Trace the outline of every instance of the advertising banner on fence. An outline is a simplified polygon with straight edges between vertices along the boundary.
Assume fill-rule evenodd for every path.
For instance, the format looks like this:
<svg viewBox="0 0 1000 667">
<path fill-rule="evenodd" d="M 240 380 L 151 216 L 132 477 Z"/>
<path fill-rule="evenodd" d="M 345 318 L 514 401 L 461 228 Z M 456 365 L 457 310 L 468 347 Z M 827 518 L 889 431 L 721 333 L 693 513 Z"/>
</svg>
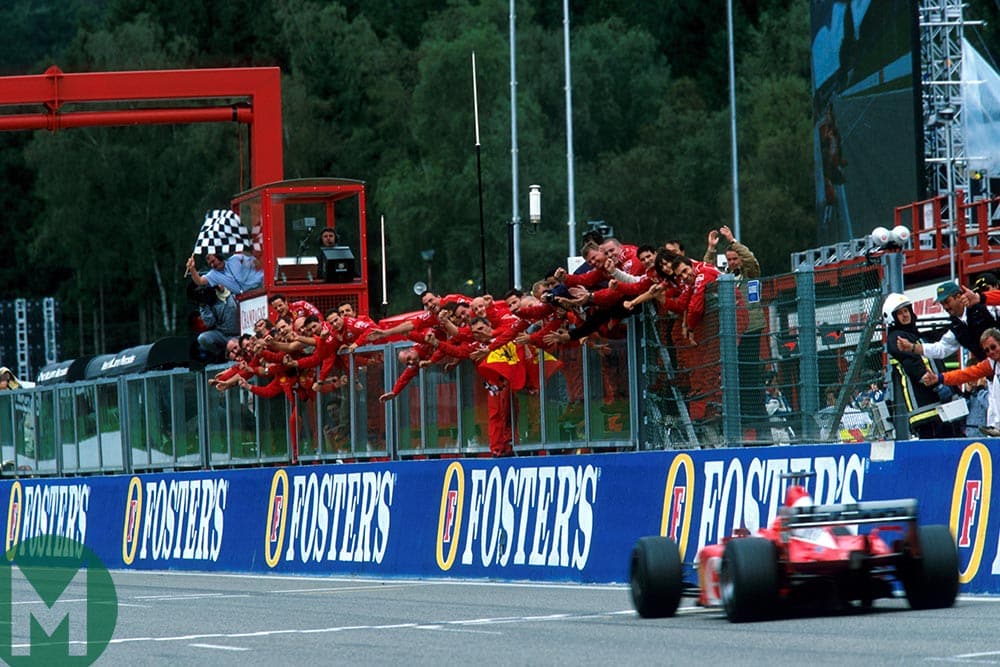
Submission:
<svg viewBox="0 0 1000 667">
<path fill-rule="evenodd" d="M 958 546 L 964 592 L 1000 593 L 1000 515 L 991 509 L 992 457 L 1000 454 L 997 442 L 955 441 L 929 443 L 911 442 L 517 458 L 500 462 L 484 459 L 309 466 L 64 479 L 21 479 L 0 482 L 0 500 L 6 508 L 5 547 L 8 551 L 34 538 L 59 535 L 85 544 L 110 568 L 173 569 L 415 577 L 449 577 L 598 582 L 626 582 L 630 550 L 639 536 L 668 535 L 679 544 L 684 562 L 691 564 L 701 546 L 718 542 L 740 527 L 752 531 L 771 522 L 784 499 L 787 472 L 810 471 L 809 490 L 818 504 L 916 497 L 922 524 L 948 524 Z"/>
</svg>

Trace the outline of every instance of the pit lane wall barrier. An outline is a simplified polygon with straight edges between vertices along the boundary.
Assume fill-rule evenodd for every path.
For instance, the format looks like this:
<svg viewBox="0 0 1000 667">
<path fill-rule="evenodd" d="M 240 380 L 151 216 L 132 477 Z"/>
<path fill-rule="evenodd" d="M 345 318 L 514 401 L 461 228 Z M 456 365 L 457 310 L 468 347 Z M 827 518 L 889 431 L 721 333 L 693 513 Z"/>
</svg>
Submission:
<svg viewBox="0 0 1000 667">
<path fill-rule="evenodd" d="M 1000 456 L 999 441 L 949 440 L 687 451 L 536 457 L 503 460 L 467 459 L 242 469 L 175 473 L 2 481 L 0 493 L 6 512 L 5 550 L 41 535 L 63 535 L 83 542 L 113 568 L 424 577 L 448 577 L 595 582 L 626 582 L 630 550 L 638 536 L 668 534 L 679 543 L 685 563 L 691 563 L 701 546 L 719 541 L 741 525 L 753 530 L 773 519 L 785 493 L 781 473 L 803 470 L 816 471 L 808 486 L 818 503 L 915 497 L 920 501 L 920 523 L 946 523 L 957 537 L 963 592 L 1000 594 L 1000 511 L 992 506 L 993 458 Z"/>
</svg>

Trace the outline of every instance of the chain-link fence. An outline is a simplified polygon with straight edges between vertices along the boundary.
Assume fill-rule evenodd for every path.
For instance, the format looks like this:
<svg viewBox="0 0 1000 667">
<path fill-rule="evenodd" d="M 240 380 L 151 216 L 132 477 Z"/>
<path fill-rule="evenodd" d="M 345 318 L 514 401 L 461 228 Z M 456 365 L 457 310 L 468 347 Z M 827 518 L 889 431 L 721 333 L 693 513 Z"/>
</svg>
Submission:
<svg viewBox="0 0 1000 667">
<path fill-rule="evenodd" d="M 880 329 L 882 267 L 868 262 L 847 267 L 820 268 L 744 282 L 726 274 L 707 288 L 705 313 L 701 322 L 691 323 L 671 313 L 659 313 L 649 305 L 643 318 L 639 352 L 644 413 L 639 446 L 648 449 L 722 445 L 756 445 L 813 442 L 860 441 L 884 436 L 889 426 L 883 383 L 884 370 Z"/>
</svg>

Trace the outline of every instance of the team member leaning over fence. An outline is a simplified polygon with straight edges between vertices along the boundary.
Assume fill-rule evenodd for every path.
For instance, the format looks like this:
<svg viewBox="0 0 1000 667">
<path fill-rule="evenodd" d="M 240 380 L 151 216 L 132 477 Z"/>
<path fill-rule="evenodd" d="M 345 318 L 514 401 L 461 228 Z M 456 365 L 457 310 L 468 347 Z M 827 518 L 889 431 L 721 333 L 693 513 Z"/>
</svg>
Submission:
<svg viewBox="0 0 1000 667">
<path fill-rule="evenodd" d="M 886 296 L 882 310 L 883 320 L 887 328 L 886 345 L 893 373 L 893 380 L 897 395 L 896 410 L 907 410 L 910 432 L 922 439 L 962 436 L 958 424 L 942 422 L 935 408 L 937 404 L 951 399 L 953 392 L 945 385 L 926 386 L 920 382 L 927 372 L 936 374 L 943 370 L 938 361 L 931 360 L 911 350 L 921 341 L 921 335 L 917 327 L 917 317 L 914 313 L 910 302 L 903 294 L 893 293 Z M 902 351 L 900 343 L 901 339 L 911 344 L 909 352 Z"/>
<path fill-rule="evenodd" d="M 989 401 L 987 411 L 987 426 L 979 428 L 984 434 L 994 437 L 1000 437 L 1000 375 L 1000 330 L 991 327 L 983 333 L 980 339 L 980 343 L 987 356 L 984 360 L 972 366 L 943 373 L 928 372 L 923 376 L 922 383 L 929 388 L 938 384 L 955 386 L 985 378 L 989 381 Z"/>
<path fill-rule="evenodd" d="M 475 318 L 470 325 L 473 339 L 466 344 L 456 345 L 429 337 L 428 341 L 436 350 L 431 360 L 437 361 L 447 357 L 472 360 L 488 388 L 488 426 L 490 451 L 494 457 L 514 456 L 515 431 L 512 427 L 512 392 L 523 388 L 525 381 L 524 365 L 518 362 L 516 346 L 510 344 L 516 336 L 514 329 L 494 331 L 487 318 Z"/>
<path fill-rule="evenodd" d="M 412 347 L 401 349 L 397 354 L 398 361 L 405 367 L 391 390 L 381 395 L 378 400 L 384 403 L 398 396 L 409 383 L 418 375 L 421 361 L 429 360 L 435 350 L 431 345 L 425 342 L 420 342 Z"/>
<path fill-rule="evenodd" d="M 721 378 L 717 362 L 719 358 L 718 316 L 705 317 L 712 309 L 706 309 L 707 287 L 718 280 L 719 272 L 713 265 L 677 256 L 672 262 L 672 269 L 678 284 L 690 286 L 690 291 L 682 299 L 680 305 L 692 354 L 691 364 L 689 413 L 692 419 L 707 419 L 721 416 Z M 742 306 L 742 299 L 738 290 L 735 294 L 737 305 L 737 334 L 742 334 L 747 324 L 746 310 Z"/>
<path fill-rule="evenodd" d="M 239 375 L 245 378 L 252 378 L 252 371 L 242 369 L 240 362 L 250 359 L 250 354 L 248 350 L 248 341 L 254 337 L 244 334 L 238 339 L 234 338 L 227 341 L 226 350 L 226 356 L 234 364 L 220 372 L 207 381 L 209 385 L 214 387 L 220 392 L 224 391 L 237 384 Z"/>
</svg>

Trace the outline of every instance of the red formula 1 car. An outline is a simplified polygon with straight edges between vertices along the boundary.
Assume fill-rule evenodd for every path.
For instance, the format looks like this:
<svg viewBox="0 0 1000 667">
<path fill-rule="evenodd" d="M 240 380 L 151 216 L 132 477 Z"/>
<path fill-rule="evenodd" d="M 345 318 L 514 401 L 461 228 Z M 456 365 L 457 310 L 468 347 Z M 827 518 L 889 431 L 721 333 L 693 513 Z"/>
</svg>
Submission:
<svg viewBox="0 0 1000 667">
<path fill-rule="evenodd" d="M 913 499 L 822 505 L 815 505 L 802 485 L 789 486 L 785 502 L 771 526 L 752 536 L 745 530 L 717 544 L 701 548 L 696 561 L 699 605 L 723 606 L 730 622 L 761 620 L 772 616 L 784 606 L 821 597 L 868 608 L 874 599 L 893 596 L 895 582 L 900 582 L 912 609 L 951 607 L 958 593 L 958 557 L 955 543 L 946 525 L 917 526 L 917 501 Z M 673 616 L 683 594 L 696 592 L 682 582 L 683 568 L 676 543 L 667 537 L 652 536 L 639 539 L 632 552 L 630 570 L 631 594 L 638 613 L 645 618 Z M 847 527 L 878 524 L 866 532 L 853 532 Z"/>
</svg>

